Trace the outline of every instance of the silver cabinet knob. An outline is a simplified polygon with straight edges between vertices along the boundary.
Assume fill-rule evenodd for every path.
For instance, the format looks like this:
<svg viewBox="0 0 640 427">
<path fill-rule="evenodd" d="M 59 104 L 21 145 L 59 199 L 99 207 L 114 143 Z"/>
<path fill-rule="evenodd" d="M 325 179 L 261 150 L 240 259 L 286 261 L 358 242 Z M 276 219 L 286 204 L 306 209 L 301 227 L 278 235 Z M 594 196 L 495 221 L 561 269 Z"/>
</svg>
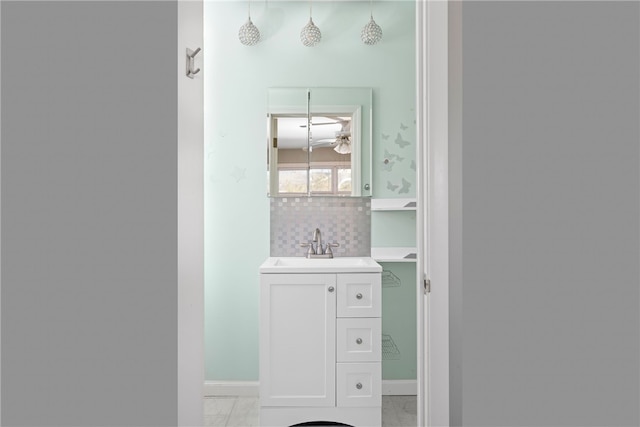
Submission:
<svg viewBox="0 0 640 427">
<path fill-rule="evenodd" d="M 356 341 L 357 344 L 362 344 L 363 340 L 361 338 L 357 338 Z"/>
<path fill-rule="evenodd" d="M 363 298 L 363 295 L 360 293 L 359 292 L 356 296 L 356 298 L 360 300 L 361 299 Z"/>
<path fill-rule="evenodd" d="M 331 285 L 328 289 L 328 291 L 332 293 L 333 291 L 334 293 L 335 288 L 332 286 Z"/>
<path fill-rule="evenodd" d="M 363 387 L 361 383 L 357 383 L 356 386 L 356 388 L 359 390 L 363 388 L 361 387 Z"/>
</svg>

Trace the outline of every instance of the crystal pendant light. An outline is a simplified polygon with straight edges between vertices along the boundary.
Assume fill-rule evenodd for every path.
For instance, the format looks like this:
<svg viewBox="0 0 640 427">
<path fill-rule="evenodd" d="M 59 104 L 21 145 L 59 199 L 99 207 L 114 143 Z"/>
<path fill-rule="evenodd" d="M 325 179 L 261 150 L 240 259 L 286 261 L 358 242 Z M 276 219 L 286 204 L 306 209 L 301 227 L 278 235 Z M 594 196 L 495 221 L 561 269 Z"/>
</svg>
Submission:
<svg viewBox="0 0 640 427">
<path fill-rule="evenodd" d="M 377 24 L 373 18 L 372 11 L 372 0 L 371 2 L 371 6 L 370 21 L 363 28 L 361 32 L 361 38 L 364 43 L 368 45 L 374 45 L 382 39 L 382 31 L 381 27 Z"/>
<path fill-rule="evenodd" d="M 251 20 L 250 11 L 250 0 L 248 3 L 248 19 L 246 23 L 240 27 L 238 35 L 240 41 L 243 45 L 252 46 L 258 43 L 260 39 L 260 33 L 258 29 Z"/>
<path fill-rule="evenodd" d="M 310 18 L 308 23 L 302 29 L 300 35 L 301 40 L 304 46 L 311 47 L 315 45 L 320 42 L 321 38 L 321 33 L 319 28 L 313 23 L 312 16 L 312 6 L 310 1 Z"/>
</svg>

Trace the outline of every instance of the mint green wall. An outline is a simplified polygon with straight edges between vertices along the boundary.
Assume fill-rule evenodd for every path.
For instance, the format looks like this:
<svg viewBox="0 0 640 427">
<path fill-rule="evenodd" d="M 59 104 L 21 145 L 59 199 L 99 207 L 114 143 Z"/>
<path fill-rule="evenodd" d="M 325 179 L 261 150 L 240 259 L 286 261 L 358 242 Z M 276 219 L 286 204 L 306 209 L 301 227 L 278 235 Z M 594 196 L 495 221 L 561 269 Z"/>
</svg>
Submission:
<svg viewBox="0 0 640 427">
<path fill-rule="evenodd" d="M 374 17 L 385 33 L 382 42 L 371 47 L 360 41 L 360 30 L 369 20 L 369 2 L 313 2 L 313 19 L 322 32 L 322 42 L 314 48 L 303 47 L 299 38 L 300 29 L 308 22 L 308 2 L 252 2 L 252 18 L 263 38 L 257 46 L 242 46 L 237 37 L 238 29 L 246 20 L 246 2 L 204 1 L 205 39 L 203 48 L 205 89 L 205 367 L 207 380 L 258 380 L 258 267 L 269 254 L 269 206 L 267 198 L 266 147 L 266 100 L 268 87 L 324 87 L 349 86 L 373 88 L 373 197 L 415 197 L 415 172 L 411 164 L 415 157 L 415 6 L 413 1 L 374 2 Z"/>
<path fill-rule="evenodd" d="M 415 263 L 380 263 L 383 267 L 382 308 L 382 323 L 383 345 L 388 345 L 387 340 L 391 339 L 398 353 L 388 351 L 383 352 L 382 373 L 384 380 L 416 379 L 417 360 L 416 327 L 416 268 Z"/>
<path fill-rule="evenodd" d="M 416 247 L 416 210 L 412 211 L 373 211 L 371 216 L 372 230 L 371 243 L 372 247 Z"/>
</svg>

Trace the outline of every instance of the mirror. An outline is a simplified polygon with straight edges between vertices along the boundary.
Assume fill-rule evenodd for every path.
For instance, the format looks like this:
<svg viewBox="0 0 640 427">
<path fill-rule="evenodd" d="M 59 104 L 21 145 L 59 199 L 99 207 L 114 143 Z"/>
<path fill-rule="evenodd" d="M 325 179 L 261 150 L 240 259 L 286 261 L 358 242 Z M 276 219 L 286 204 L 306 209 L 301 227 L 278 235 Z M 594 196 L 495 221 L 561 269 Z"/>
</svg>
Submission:
<svg viewBox="0 0 640 427">
<path fill-rule="evenodd" d="M 270 88 L 268 92 L 267 121 L 267 146 L 268 195 L 272 197 L 313 196 L 371 196 L 371 162 L 372 140 L 371 134 L 372 88 Z"/>
</svg>

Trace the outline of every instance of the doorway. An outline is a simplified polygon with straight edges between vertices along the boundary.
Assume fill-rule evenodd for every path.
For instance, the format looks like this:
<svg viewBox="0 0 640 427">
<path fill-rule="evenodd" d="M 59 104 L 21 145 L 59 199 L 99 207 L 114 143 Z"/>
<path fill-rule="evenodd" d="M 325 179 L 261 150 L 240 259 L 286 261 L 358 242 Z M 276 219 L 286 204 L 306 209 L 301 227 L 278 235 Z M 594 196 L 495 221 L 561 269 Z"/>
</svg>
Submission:
<svg viewBox="0 0 640 427">
<path fill-rule="evenodd" d="M 435 269 L 429 270 L 429 255 L 425 254 L 425 250 L 431 249 L 431 253 L 436 253 L 436 248 L 432 245 L 427 248 L 424 236 L 427 232 L 427 227 L 420 219 L 426 217 L 425 212 L 433 207 L 433 200 L 430 206 L 426 200 L 419 203 L 418 218 L 418 237 L 423 239 L 419 245 L 418 265 L 418 269 L 416 289 L 419 296 L 418 309 L 420 313 L 418 329 L 422 329 L 422 334 L 431 333 L 433 337 L 433 329 L 429 329 L 427 319 L 432 314 L 434 301 L 433 294 L 425 298 L 423 289 L 423 276 L 425 272 L 430 273 L 434 284 L 433 276 Z M 418 354 L 419 360 L 425 359 L 424 363 L 418 363 L 419 378 L 418 399 L 418 425 L 427 425 L 441 408 L 444 414 L 444 406 L 434 406 L 434 402 L 430 402 L 430 397 L 434 391 L 434 387 L 428 385 L 429 369 L 434 369 L 434 361 L 441 364 L 446 360 L 448 370 L 448 358 L 436 357 L 437 352 L 433 351 L 427 352 L 428 340 L 422 338 L 419 330 L 418 337 L 420 347 Z M 425 63 L 425 53 L 429 48 L 434 49 L 437 43 L 435 38 L 428 39 L 425 28 L 430 27 L 426 24 L 430 19 L 434 20 L 438 14 L 447 14 L 446 2 L 442 2 L 444 7 L 431 6 L 422 2 L 417 2 L 415 7 L 417 15 L 416 42 L 416 49 L 419 66 L 419 97 L 427 91 L 428 85 L 434 85 L 436 76 L 432 73 L 429 80 L 423 75 L 427 73 L 426 67 L 431 65 Z M 435 108 L 432 102 L 429 106 L 422 104 L 417 106 L 417 126 L 423 126 L 419 131 L 418 141 L 424 141 L 429 134 L 425 126 L 429 112 L 427 107 Z M 243 184 L 248 174 L 253 173 L 251 167 L 234 166 L 232 158 L 228 158 L 232 161 L 226 165 L 226 173 L 234 178 L 237 184 Z M 429 188 L 436 184 L 428 178 L 433 175 L 433 169 L 423 168 L 417 175 L 424 188 Z M 254 236 L 256 241 L 268 242 L 268 237 L 263 229 L 254 231 L 249 227 L 248 234 Z M 217 157 L 227 158 L 213 148 L 205 146 L 204 158 Z M 213 248 L 214 251 L 242 251 L 242 243 L 235 247 Z M 424 150 L 417 158 L 422 160 L 418 164 L 425 164 L 425 159 L 430 155 Z M 241 194 L 248 196 L 258 195 L 258 191 L 254 189 L 249 189 Z M 228 137 L 229 133 L 219 132 L 215 137 L 221 140 Z M 209 176 L 205 176 L 205 180 L 215 180 L 221 177 L 215 173 Z M 265 211 L 269 208 L 265 199 L 258 208 Z M 257 114 L 252 112 L 252 108 L 248 107 L 248 115 Z M 205 200 L 205 204 L 217 202 L 215 200 Z M 445 20 L 444 30 L 446 34 L 446 18 Z M 241 292 L 234 296 L 241 297 Z M 448 405 L 446 409 L 448 421 Z M 446 57 L 446 42 L 444 52 Z M 215 67 L 210 72 L 216 72 Z M 239 358 L 245 357 L 240 353 Z M 228 291 L 234 293 L 233 288 Z M 221 162 L 220 168 L 224 167 Z M 224 318 L 220 318 L 221 323 Z M 242 204 L 243 200 L 238 201 Z"/>
</svg>

